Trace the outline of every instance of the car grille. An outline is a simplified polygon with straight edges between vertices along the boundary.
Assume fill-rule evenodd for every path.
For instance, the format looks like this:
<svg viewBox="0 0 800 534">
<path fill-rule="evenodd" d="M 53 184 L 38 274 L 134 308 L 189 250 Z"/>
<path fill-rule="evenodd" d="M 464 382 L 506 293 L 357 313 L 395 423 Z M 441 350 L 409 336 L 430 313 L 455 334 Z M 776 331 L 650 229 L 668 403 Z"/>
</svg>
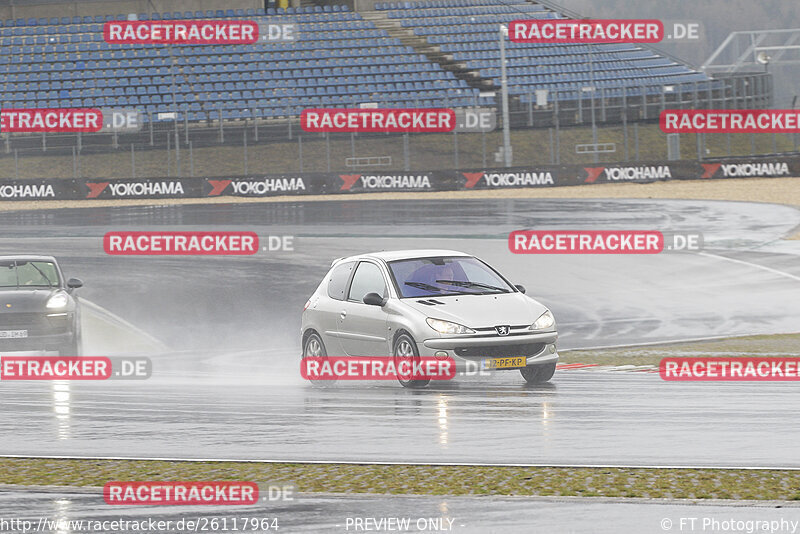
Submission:
<svg viewBox="0 0 800 534">
<path fill-rule="evenodd" d="M 481 347 L 460 347 L 453 349 L 457 356 L 464 358 L 489 358 L 500 357 L 523 356 L 532 356 L 540 353 L 545 347 L 545 343 L 527 343 L 529 344 L 507 345 L 500 345 Z"/>
</svg>

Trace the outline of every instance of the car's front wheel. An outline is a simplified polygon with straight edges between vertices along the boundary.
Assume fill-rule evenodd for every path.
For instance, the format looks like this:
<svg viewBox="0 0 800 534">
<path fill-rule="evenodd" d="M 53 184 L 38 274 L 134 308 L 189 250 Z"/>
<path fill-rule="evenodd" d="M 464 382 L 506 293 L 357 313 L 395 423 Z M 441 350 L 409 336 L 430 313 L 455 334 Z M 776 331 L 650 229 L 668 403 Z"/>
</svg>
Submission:
<svg viewBox="0 0 800 534">
<path fill-rule="evenodd" d="M 401 385 L 408 388 L 421 388 L 429 385 L 430 379 L 415 379 L 413 371 L 415 364 L 419 364 L 420 358 L 416 344 L 411 336 L 405 333 L 401 333 L 395 340 L 393 350 L 394 363 L 397 371 L 397 378 Z"/>
<path fill-rule="evenodd" d="M 306 339 L 303 346 L 302 358 L 314 357 L 315 358 L 327 358 L 327 352 L 324 344 L 320 336 L 316 332 L 312 332 Z M 314 386 L 323 386 L 321 387 L 332 385 L 337 381 L 335 380 L 321 380 L 309 379 L 309 382 Z"/>
<path fill-rule="evenodd" d="M 528 384 L 540 384 L 549 381 L 552 377 L 556 369 L 556 362 L 538 365 L 530 365 L 519 370 L 521 374 Z"/>
</svg>

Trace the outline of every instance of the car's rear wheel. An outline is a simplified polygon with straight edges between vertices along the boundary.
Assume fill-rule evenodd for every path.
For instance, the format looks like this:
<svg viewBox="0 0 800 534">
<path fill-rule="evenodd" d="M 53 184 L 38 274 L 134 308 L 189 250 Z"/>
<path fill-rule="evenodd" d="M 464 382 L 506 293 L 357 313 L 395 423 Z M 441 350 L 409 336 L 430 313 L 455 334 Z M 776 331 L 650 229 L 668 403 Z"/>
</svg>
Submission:
<svg viewBox="0 0 800 534">
<path fill-rule="evenodd" d="M 409 388 L 421 388 L 429 385 L 430 379 L 417 379 L 413 378 L 413 371 L 414 365 L 421 361 L 416 344 L 411 336 L 405 333 L 401 333 L 395 340 L 393 350 L 394 363 L 397 370 L 397 374 L 398 380 L 402 386 Z M 408 369 L 409 373 L 401 373 L 401 369 Z"/>
<path fill-rule="evenodd" d="M 540 384 L 549 381 L 552 377 L 556 369 L 556 362 L 539 365 L 530 365 L 519 370 L 521 374 L 528 384 Z"/>
<path fill-rule="evenodd" d="M 320 336 L 315 331 L 307 337 L 304 343 L 302 356 L 304 359 L 309 357 L 320 358 L 327 358 L 327 352 L 324 344 Z M 319 386 L 324 387 L 334 384 L 337 380 L 321 380 L 309 379 L 309 382 L 314 386 Z"/>
</svg>

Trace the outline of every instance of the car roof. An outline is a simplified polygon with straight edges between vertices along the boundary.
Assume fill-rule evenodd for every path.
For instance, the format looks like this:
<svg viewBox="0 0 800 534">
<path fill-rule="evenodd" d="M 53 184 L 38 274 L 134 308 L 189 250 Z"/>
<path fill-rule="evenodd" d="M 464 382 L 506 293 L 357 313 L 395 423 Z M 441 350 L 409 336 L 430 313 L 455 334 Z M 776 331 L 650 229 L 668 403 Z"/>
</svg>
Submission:
<svg viewBox="0 0 800 534">
<path fill-rule="evenodd" d="M 453 256 L 462 257 L 471 257 L 471 255 L 459 251 L 440 249 L 410 249 L 412 250 L 381 251 L 351 256 L 336 261 L 356 260 L 364 258 L 370 258 L 383 260 L 388 262 L 391 261 L 420 258 L 437 257 L 449 257 Z"/>
<path fill-rule="evenodd" d="M 0 257 L 0 261 L 18 260 L 29 261 L 47 261 L 57 263 L 56 259 L 52 256 L 38 255 L 4 255 Z"/>
</svg>

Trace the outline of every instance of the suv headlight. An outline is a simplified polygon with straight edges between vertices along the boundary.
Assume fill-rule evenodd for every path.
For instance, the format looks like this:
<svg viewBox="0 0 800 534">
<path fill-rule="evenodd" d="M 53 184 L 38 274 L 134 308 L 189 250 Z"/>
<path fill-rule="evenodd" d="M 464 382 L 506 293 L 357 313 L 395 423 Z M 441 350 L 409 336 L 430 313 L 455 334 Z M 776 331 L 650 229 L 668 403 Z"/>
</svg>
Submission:
<svg viewBox="0 0 800 534">
<path fill-rule="evenodd" d="M 548 309 L 531 325 L 530 330 L 544 330 L 552 328 L 555 324 L 555 320 L 553 315 Z"/>
<path fill-rule="evenodd" d="M 66 307 L 69 303 L 69 299 L 66 293 L 60 292 L 50 297 L 46 304 L 46 309 L 58 309 Z"/>
<path fill-rule="evenodd" d="M 448 321 L 431 318 L 427 318 L 426 321 L 429 326 L 436 331 L 443 334 L 473 334 L 475 331 L 465 326 Z"/>
</svg>

